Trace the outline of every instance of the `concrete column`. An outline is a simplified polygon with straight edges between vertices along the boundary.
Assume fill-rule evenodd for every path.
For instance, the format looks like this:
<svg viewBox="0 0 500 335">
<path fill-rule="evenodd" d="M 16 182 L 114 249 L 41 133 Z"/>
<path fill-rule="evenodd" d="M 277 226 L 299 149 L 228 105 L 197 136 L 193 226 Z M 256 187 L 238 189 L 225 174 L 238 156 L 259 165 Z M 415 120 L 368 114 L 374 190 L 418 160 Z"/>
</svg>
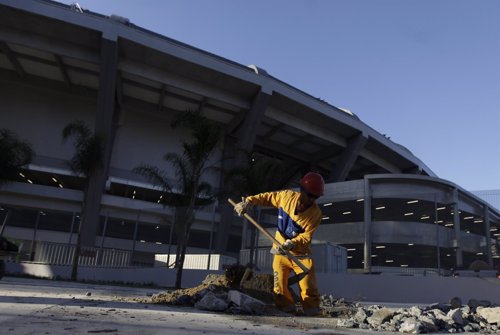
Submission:
<svg viewBox="0 0 500 335">
<path fill-rule="evenodd" d="M 3 220 L 2 226 L 0 230 L 0 237 L 2 237 L 8 221 L 11 213 L 11 209 L 7 210 L 6 214 Z"/>
<path fill-rule="evenodd" d="M 104 140 L 104 151 L 103 164 L 89 179 L 84 201 L 85 202 L 84 211 L 81 216 L 83 220 L 81 228 L 81 238 L 80 242 L 82 246 L 94 247 L 99 224 L 100 208 L 103 191 L 104 192 L 111 156 L 115 132 L 115 125 L 118 118 L 119 110 L 115 104 L 116 94 L 116 85 L 118 57 L 118 47 L 116 37 L 112 40 L 105 38 L 101 39 L 101 55 L 99 85 L 95 126 L 95 134 L 102 136 Z"/>
<path fill-rule="evenodd" d="M 441 260 L 440 247 L 441 247 L 440 243 L 439 226 L 439 222 L 438 224 L 439 219 L 437 207 L 437 194 L 435 194 L 434 197 L 434 222 L 436 229 L 436 246 L 437 260 L 437 264 L 438 274 L 441 275 Z"/>
<path fill-rule="evenodd" d="M 463 267 L 463 259 L 461 243 L 461 237 L 460 220 L 458 204 L 458 190 L 455 188 L 453 191 L 453 219 L 455 236 L 456 246 L 455 244 L 456 254 L 456 267 L 459 268 Z"/>
<path fill-rule="evenodd" d="M 368 139 L 366 135 L 361 132 L 361 133 L 355 136 L 349 140 L 347 145 L 338 159 L 333 170 L 332 170 L 327 178 L 327 182 L 339 182 L 344 181 L 352 168 L 359 154 L 364 147 Z"/>
<path fill-rule="evenodd" d="M 131 253 L 129 263 L 130 266 L 133 265 L 133 259 L 135 251 L 139 224 L 140 215 L 140 211 L 137 215 L 135 223 L 133 236 L 132 243 Z"/>
<path fill-rule="evenodd" d="M 272 95 L 272 91 L 262 87 L 253 100 L 251 108 L 246 115 L 245 119 L 240 127 L 236 132 L 237 138 L 237 145 L 239 149 L 246 151 L 250 151 L 253 147 L 256 137 L 256 133 L 255 129 L 259 127 Z"/>
<path fill-rule="evenodd" d="M 101 239 L 100 247 L 99 252 L 97 265 L 102 265 L 103 258 L 103 254 L 105 235 L 106 235 L 108 222 L 109 213 L 107 213 L 105 217 L 104 225 L 102 234 Z"/>
<path fill-rule="evenodd" d="M 272 95 L 272 91 L 266 87 L 262 87 L 254 98 L 250 109 L 242 119 L 242 113 L 237 116 L 238 120 L 243 119 L 237 126 L 232 126 L 231 130 L 236 129 L 233 134 L 227 134 L 224 141 L 223 158 L 223 171 L 229 171 L 238 166 L 246 164 L 247 155 L 253 148 L 256 138 L 256 133 L 255 129 L 259 127 Z M 216 237 L 215 248 L 219 253 L 225 253 L 227 249 L 227 244 L 233 216 L 233 208 L 227 201 L 227 196 L 233 197 L 235 201 L 239 200 L 242 194 L 232 194 L 225 184 L 223 175 L 221 179 L 220 189 L 224 191 L 224 198 L 219 199 L 220 222 Z"/>
<path fill-rule="evenodd" d="M 76 212 L 73 212 L 72 217 L 72 219 L 70 228 L 69 235 L 68 245 L 70 246 L 71 244 L 72 238 L 75 222 L 77 218 L 77 216 Z"/>
<path fill-rule="evenodd" d="M 372 241 L 371 227 L 372 225 L 372 197 L 370 185 L 370 180 L 365 177 L 364 184 L 364 273 L 371 273 L 371 259 L 372 251 L 371 253 Z"/>
<path fill-rule="evenodd" d="M 493 267 L 492 248 L 491 242 L 490 221 L 489 208 L 486 204 L 484 207 L 484 215 L 485 233 L 486 239 L 487 257 L 487 261 L 490 266 Z"/>
<path fill-rule="evenodd" d="M 175 228 L 177 212 L 177 208 L 175 206 L 173 209 L 172 215 L 172 219 L 170 227 L 169 240 L 168 252 L 167 259 L 167 267 L 170 268 L 170 259 L 172 244 L 173 240 L 174 228 Z"/>
<path fill-rule="evenodd" d="M 211 225 L 210 229 L 209 242 L 208 254 L 207 265 L 207 270 L 210 270 L 211 257 L 213 248 L 213 239 L 215 224 L 215 219 L 216 211 L 218 204 L 218 200 L 215 200 L 213 204 L 212 211 Z"/>
<path fill-rule="evenodd" d="M 34 256 L 35 252 L 34 249 L 34 245 L 36 240 L 37 230 L 38 230 L 41 213 L 41 212 L 42 211 L 38 210 L 36 218 L 35 225 L 33 232 L 33 234 L 30 246 L 30 261 L 34 261 Z"/>
</svg>

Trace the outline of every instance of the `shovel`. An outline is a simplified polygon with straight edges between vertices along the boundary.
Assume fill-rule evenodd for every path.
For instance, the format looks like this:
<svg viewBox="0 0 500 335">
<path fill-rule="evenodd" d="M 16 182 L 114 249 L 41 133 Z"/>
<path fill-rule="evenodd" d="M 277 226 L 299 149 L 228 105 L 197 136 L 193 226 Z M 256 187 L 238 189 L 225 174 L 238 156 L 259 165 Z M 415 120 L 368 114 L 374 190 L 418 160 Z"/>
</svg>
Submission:
<svg viewBox="0 0 500 335">
<path fill-rule="evenodd" d="M 279 250 L 283 253 L 300 267 L 303 272 L 300 273 L 293 276 L 288 279 L 288 286 L 290 286 L 297 283 L 301 280 L 308 274 L 310 270 L 295 256 L 289 251 L 284 249 L 279 241 L 278 241 L 258 223 L 252 218 L 249 214 L 245 213 L 244 216 L 250 222 L 271 241 L 278 246 Z M 232 199 L 228 199 L 228 202 L 234 207 L 236 204 Z"/>
</svg>

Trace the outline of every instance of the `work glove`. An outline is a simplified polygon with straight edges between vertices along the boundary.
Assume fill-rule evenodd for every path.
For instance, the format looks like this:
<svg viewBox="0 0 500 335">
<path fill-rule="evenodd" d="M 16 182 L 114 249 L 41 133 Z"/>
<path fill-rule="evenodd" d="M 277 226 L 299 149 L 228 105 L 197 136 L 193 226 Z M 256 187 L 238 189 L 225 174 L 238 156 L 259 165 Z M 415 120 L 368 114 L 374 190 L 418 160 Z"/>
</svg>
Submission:
<svg viewBox="0 0 500 335">
<path fill-rule="evenodd" d="M 242 201 L 238 203 L 234 206 L 234 209 L 238 216 L 242 216 L 250 209 L 251 205 L 251 204 L 246 201 L 244 197 L 242 197 Z"/>
<path fill-rule="evenodd" d="M 270 251 L 271 254 L 276 255 L 286 255 L 282 248 L 276 247 L 278 248 L 272 247 Z"/>
<path fill-rule="evenodd" d="M 289 239 L 288 239 L 282 244 L 282 248 L 287 251 L 288 251 L 294 248 L 295 246 L 295 244 Z"/>
<path fill-rule="evenodd" d="M 280 255 L 286 255 L 286 251 L 292 250 L 295 245 L 291 240 L 287 239 L 281 246 L 282 247 L 273 247 L 270 252 L 275 255 L 277 254 Z"/>
</svg>

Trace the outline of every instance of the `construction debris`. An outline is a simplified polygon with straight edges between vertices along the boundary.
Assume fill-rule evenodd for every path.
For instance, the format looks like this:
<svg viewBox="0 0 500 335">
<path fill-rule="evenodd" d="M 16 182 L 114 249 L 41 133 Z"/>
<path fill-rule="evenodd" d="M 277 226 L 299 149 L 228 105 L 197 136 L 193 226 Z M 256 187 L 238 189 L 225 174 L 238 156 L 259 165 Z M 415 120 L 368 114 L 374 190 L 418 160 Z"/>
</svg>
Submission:
<svg viewBox="0 0 500 335">
<path fill-rule="evenodd" d="M 359 303 L 348 302 L 342 299 L 337 299 L 330 295 L 322 295 L 321 300 L 322 320 L 332 319 L 331 328 L 354 328 L 375 331 L 387 331 L 407 333 L 452 332 L 470 332 L 493 333 L 500 332 L 500 307 L 494 306 L 488 301 L 471 299 L 466 305 L 462 305 L 460 298 L 454 297 L 447 303 L 438 303 L 428 306 L 414 306 L 407 308 L 394 308 L 378 305 L 363 306 Z M 186 305 L 205 310 L 235 314 L 268 315 L 280 315 L 278 311 L 274 309 L 272 296 L 273 280 L 272 276 L 268 274 L 253 274 L 250 279 L 239 285 L 240 277 L 232 269 L 225 275 L 208 275 L 201 285 L 196 288 L 167 291 L 152 296 L 149 302 L 174 305 Z"/>
<path fill-rule="evenodd" d="M 490 302 L 485 300 L 479 301 L 471 299 L 467 305 L 455 306 L 459 298 L 453 297 L 448 304 L 435 304 L 428 306 L 413 306 L 409 308 L 388 308 L 380 305 L 362 306 L 358 303 L 354 305 L 355 309 L 350 308 L 350 314 L 340 316 L 334 312 L 329 315 L 339 317 L 336 327 L 355 328 L 379 331 L 390 331 L 408 333 L 446 332 L 450 333 L 461 332 L 472 332 L 491 333 L 500 332 L 500 307 L 492 307 Z M 322 308 L 332 310 L 331 306 L 340 303 L 332 297 L 322 296 Z"/>
<path fill-rule="evenodd" d="M 266 306 L 273 304 L 273 296 L 272 292 L 273 284 L 273 277 L 269 274 L 254 274 L 245 281 L 240 282 L 246 267 L 239 267 L 236 269 L 234 267 L 226 269 L 225 275 L 209 274 L 198 287 L 175 290 L 170 290 L 156 294 L 151 297 L 151 302 L 155 303 L 175 305 L 203 306 L 203 309 L 209 309 L 205 304 L 209 299 L 217 305 L 216 310 L 220 311 L 222 304 L 213 298 L 206 298 L 202 304 L 198 304 L 208 293 L 212 296 L 221 300 L 228 301 L 227 309 L 237 304 L 236 301 L 245 305 L 243 309 L 255 313 L 263 309 L 255 306 L 256 301 Z M 228 294 L 232 291 L 239 292 L 238 294 L 234 293 Z"/>
</svg>

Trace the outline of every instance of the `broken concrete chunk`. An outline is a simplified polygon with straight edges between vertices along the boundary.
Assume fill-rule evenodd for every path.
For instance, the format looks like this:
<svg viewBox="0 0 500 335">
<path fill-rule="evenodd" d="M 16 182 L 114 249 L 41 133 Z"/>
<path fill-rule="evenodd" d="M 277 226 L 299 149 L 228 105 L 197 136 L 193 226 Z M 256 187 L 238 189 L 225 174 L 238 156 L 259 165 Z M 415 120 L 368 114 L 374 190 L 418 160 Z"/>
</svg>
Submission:
<svg viewBox="0 0 500 335">
<path fill-rule="evenodd" d="M 420 307 L 416 306 L 412 306 L 408 311 L 411 315 L 418 318 L 418 317 L 422 315 L 422 311 Z"/>
<path fill-rule="evenodd" d="M 423 328 L 422 323 L 417 320 L 413 318 L 408 318 L 400 325 L 399 332 L 406 333 L 413 333 L 411 334 L 421 333 Z"/>
<path fill-rule="evenodd" d="M 240 307 L 243 312 L 254 314 L 261 314 L 264 309 L 265 304 L 259 300 L 247 295 L 235 290 L 229 290 L 227 300 L 233 303 Z"/>
<path fill-rule="evenodd" d="M 355 326 L 355 321 L 351 318 L 347 318 L 349 319 L 339 319 L 337 322 L 337 327 L 352 328 Z"/>
<path fill-rule="evenodd" d="M 459 325 L 463 325 L 464 323 L 462 315 L 462 312 L 460 308 L 455 308 L 457 309 L 453 309 L 448 312 L 447 315 L 453 322 Z"/>
<path fill-rule="evenodd" d="M 436 326 L 436 318 L 435 318 L 431 315 L 420 315 L 418 318 L 418 322 L 419 320 L 422 324 L 422 325 L 426 332 L 434 332 L 438 331 L 439 327 Z"/>
<path fill-rule="evenodd" d="M 478 307 L 477 310 L 477 314 L 481 316 L 483 318 L 490 324 L 500 324 L 500 307 Z"/>
<path fill-rule="evenodd" d="M 359 307 L 354 317 L 354 319 L 357 323 L 361 324 L 366 322 L 367 316 L 367 315 L 364 309 Z"/>
<path fill-rule="evenodd" d="M 194 307 L 202 310 L 215 311 L 223 311 L 227 309 L 228 307 L 228 303 L 224 300 L 217 297 L 214 293 L 210 292 L 208 292 L 208 293 L 204 295 L 202 299 L 195 304 Z"/>
<path fill-rule="evenodd" d="M 192 301 L 192 300 L 191 296 L 187 295 L 182 295 L 178 297 L 177 298 L 173 303 L 175 305 L 191 305 Z"/>
<path fill-rule="evenodd" d="M 372 315 L 365 320 L 371 325 L 374 326 L 379 326 L 383 323 L 391 318 L 394 314 L 394 310 L 387 308 L 381 308 L 381 309 L 374 311 Z"/>
</svg>

